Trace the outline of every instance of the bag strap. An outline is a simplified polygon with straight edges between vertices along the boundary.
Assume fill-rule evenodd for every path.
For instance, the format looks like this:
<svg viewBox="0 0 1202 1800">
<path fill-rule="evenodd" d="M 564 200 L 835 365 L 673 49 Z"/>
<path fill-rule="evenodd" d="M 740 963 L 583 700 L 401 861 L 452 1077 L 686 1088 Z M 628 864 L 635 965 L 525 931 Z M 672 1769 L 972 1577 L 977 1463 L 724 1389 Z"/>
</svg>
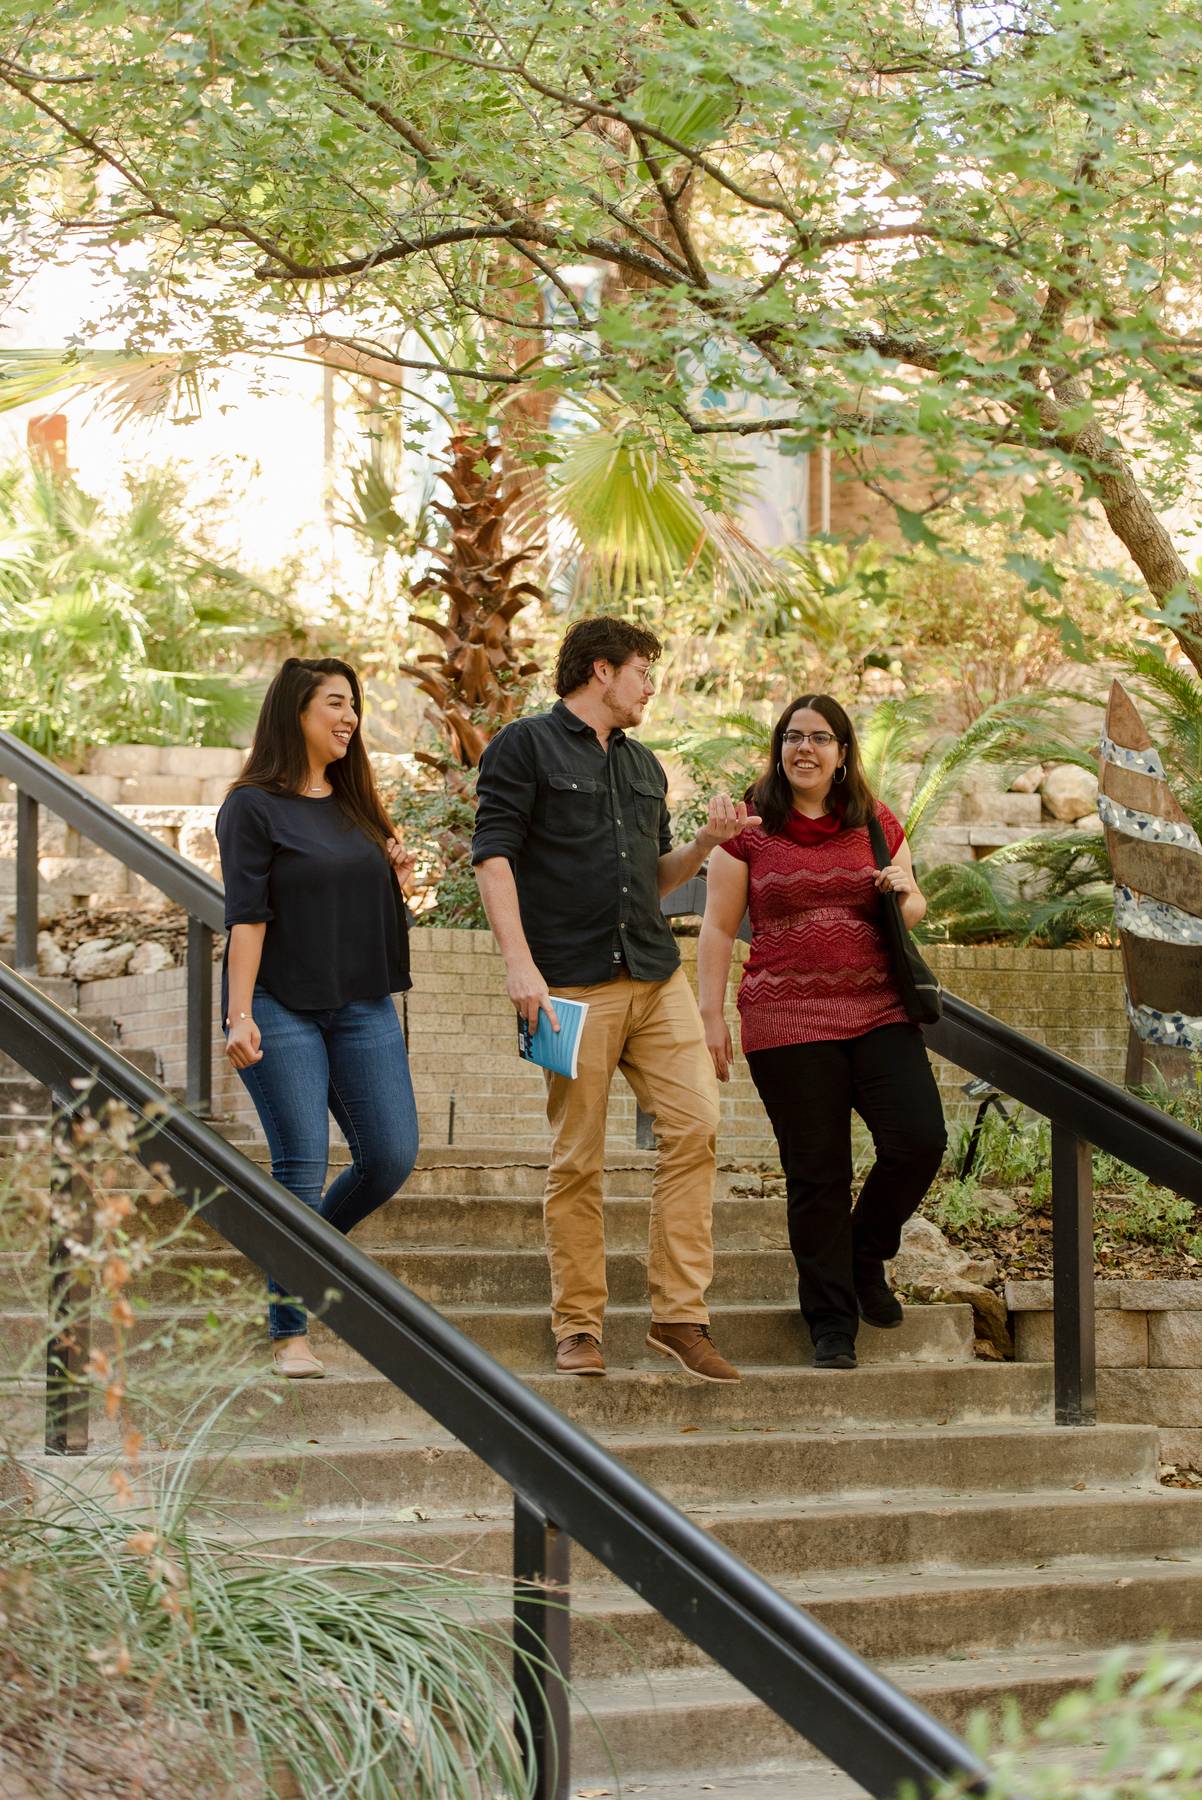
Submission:
<svg viewBox="0 0 1202 1800">
<path fill-rule="evenodd" d="M 889 866 L 892 860 L 880 821 L 874 809 L 869 815 L 867 826 L 877 867 L 882 869 Z"/>
</svg>

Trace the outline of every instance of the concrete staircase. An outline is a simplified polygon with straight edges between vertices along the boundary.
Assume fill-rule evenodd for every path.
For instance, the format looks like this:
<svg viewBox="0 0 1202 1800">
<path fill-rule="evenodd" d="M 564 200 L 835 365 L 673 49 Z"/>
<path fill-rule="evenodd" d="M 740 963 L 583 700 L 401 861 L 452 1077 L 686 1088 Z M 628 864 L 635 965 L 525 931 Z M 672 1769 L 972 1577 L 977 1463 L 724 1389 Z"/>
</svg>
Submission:
<svg viewBox="0 0 1202 1800">
<path fill-rule="evenodd" d="M 1202 1500 L 1158 1485 L 1155 1431 L 1134 1425 L 1073 1431 L 1052 1425 L 1050 1368 L 975 1362 L 967 1307 L 911 1307 L 899 1332 L 863 1331 L 857 1372 L 818 1372 L 805 1365 L 780 1201 L 771 1172 L 723 1171 L 716 1214 L 715 1337 L 745 1371 L 738 1387 L 696 1384 L 645 1350 L 644 1263 L 652 1158 L 630 1152 L 609 1167 L 610 1308 L 606 1380 L 582 1382 L 553 1374 L 539 1209 L 546 1157 L 537 1150 L 426 1152 L 404 1192 L 360 1229 L 355 1240 L 781 1588 L 954 1727 L 1012 1694 L 1035 1712 L 1091 1677 L 1114 1646 L 1167 1640 L 1202 1658 Z M 325 1382 L 293 1384 L 236 1448 L 197 1470 L 211 1485 L 213 1527 L 272 1539 L 298 1553 L 417 1557 L 489 1573 L 509 1571 L 510 1493 L 489 1470 L 318 1324 L 314 1339 L 331 1372 Z M 837 1799 L 849 1784 L 585 1553 L 575 1551 L 572 1602 L 577 1721 L 571 1790 L 638 1787 L 662 1800 L 719 1792 L 730 1800 Z M 199 1249 L 158 1259 L 138 1288 L 146 1323 L 195 1307 L 183 1270 L 259 1280 L 208 1232 Z M 11 1348 L 34 1338 L 41 1322 L 0 1301 L 0 1339 Z M 10 1070 L 0 1105 L 16 1094 Z"/>
</svg>

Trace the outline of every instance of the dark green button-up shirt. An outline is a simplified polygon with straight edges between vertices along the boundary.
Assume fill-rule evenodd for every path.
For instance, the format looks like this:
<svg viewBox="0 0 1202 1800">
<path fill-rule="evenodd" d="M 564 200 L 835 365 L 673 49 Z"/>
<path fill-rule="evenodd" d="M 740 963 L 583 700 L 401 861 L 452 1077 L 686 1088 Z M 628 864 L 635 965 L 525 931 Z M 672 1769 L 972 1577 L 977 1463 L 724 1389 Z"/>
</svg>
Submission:
<svg viewBox="0 0 1202 1800">
<path fill-rule="evenodd" d="M 615 729 L 603 749 L 591 727 L 559 700 L 549 713 L 513 721 L 490 742 L 481 760 L 478 784 L 478 811 L 472 849 L 473 865 L 496 856 L 507 857 L 514 869 L 523 926 L 535 962 L 549 986 L 591 984 L 610 979 L 624 965 L 637 980 L 666 980 L 680 963 L 675 939 L 660 909 L 658 862 L 672 848 L 666 777 L 657 759 L 638 741 Z"/>
</svg>

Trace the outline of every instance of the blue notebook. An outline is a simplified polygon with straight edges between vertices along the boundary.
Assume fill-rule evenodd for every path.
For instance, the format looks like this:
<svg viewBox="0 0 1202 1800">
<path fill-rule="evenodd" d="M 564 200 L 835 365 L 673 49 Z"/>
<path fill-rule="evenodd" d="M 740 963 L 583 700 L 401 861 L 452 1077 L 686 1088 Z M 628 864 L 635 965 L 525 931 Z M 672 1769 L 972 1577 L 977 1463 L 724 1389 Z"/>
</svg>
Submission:
<svg viewBox="0 0 1202 1800">
<path fill-rule="evenodd" d="M 532 1033 L 524 1018 L 518 1018 L 518 1043 L 520 1056 L 545 1068 L 556 1074 L 573 1079 L 577 1077 L 579 1049 L 588 1003 L 550 995 L 560 1026 L 559 1033 L 554 1031 L 545 1013 L 540 1011 L 537 1027 Z"/>
</svg>

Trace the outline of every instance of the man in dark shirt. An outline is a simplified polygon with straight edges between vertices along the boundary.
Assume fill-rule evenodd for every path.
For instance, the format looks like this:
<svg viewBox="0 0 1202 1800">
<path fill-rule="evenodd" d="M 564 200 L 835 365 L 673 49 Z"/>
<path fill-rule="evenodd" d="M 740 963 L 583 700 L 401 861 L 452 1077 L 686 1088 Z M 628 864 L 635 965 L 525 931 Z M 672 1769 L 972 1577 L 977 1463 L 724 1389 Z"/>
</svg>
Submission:
<svg viewBox="0 0 1202 1800">
<path fill-rule="evenodd" d="M 557 703 L 548 714 L 515 720 L 492 740 L 481 759 L 473 859 L 486 912 L 505 960 L 508 996 L 533 1029 L 542 1011 L 557 1026 L 552 993 L 589 1003 L 575 1079 L 547 1074 L 548 1116 L 554 1136 L 544 1204 L 558 1370 L 585 1376 L 605 1373 L 600 1340 L 607 1297 L 602 1184 L 608 1091 L 619 1067 L 656 1125 L 659 1154 L 652 1195 L 648 1266 L 652 1321 L 646 1343 L 703 1380 L 738 1381 L 739 1376 L 711 1342 L 705 1296 L 713 1275 L 712 1210 L 718 1106 L 716 1082 L 698 1011 L 659 898 L 695 874 L 712 848 L 739 833 L 749 823 L 745 805 L 712 799 L 706 826 L 692 843 L 672 849 L 664 772 L 654 756 L 626 732 L 639 724 L 653 688 L 648 671 L 662 648 L 652 633 L 618 619 L 579 620 L 565 635 L 556 666 Z"/>
</svg>

